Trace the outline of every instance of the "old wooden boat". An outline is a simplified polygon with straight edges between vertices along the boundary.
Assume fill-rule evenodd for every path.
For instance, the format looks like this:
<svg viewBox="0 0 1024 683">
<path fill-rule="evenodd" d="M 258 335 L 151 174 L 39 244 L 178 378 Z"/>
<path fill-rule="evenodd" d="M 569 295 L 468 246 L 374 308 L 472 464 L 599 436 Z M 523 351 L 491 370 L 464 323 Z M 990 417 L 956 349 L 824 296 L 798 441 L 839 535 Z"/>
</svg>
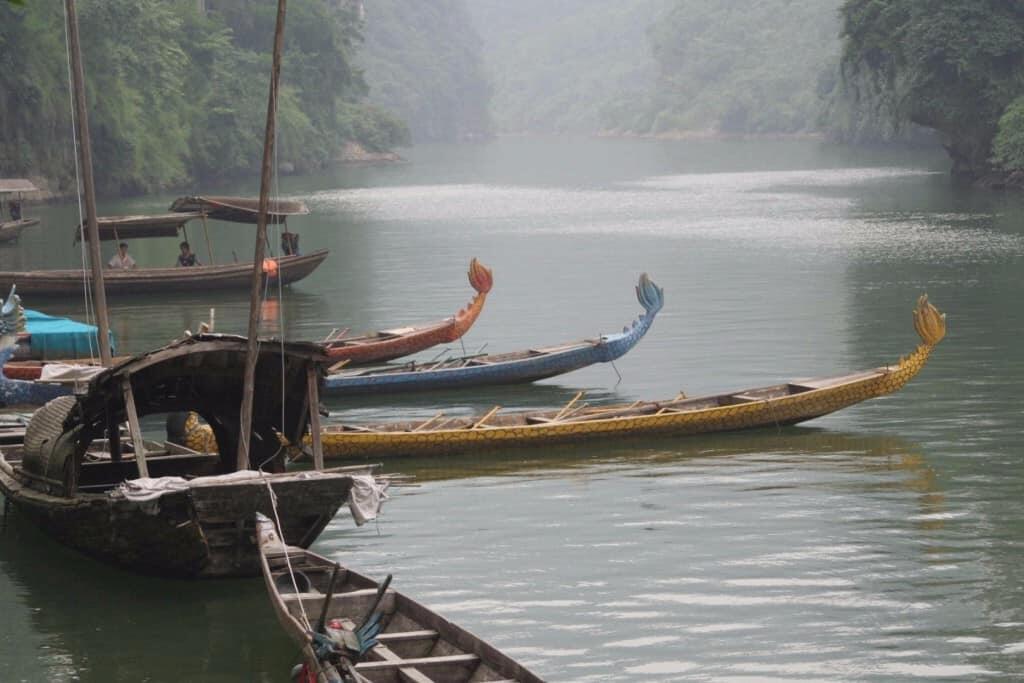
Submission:
<svg viewBox="0 0 1024 683">
<path fill-rule="evenodd" d="M 502 682 L 538 683 L 543 680 L 489 644 L 412 599 L 390 588 L 390 576 L 382 584 L 313 552 L 285 544 L 272 521 L 262 516 L 257 522 L 262 571 L 274 611 L 285 631 L 301 650 L 303 661 L 293 679 L 305 682 L 388 683 L 403 681 L 450 683 Z"/>
<path fill-rule="evenodd" d="M 175 200 L 168 209 L 172 212 L 201 214 L 211 219 L 245 223 L 255 223 L 254 216 L 258 213 L 259 199 L 254 197 L 202 196 L 185 196 Z M 271 198 L 268 203 L 267 212 L 267 223 L 278 224 L 286 223 L 289 216 L 306 215 L 310 213 L 308 208 L 302 201 Z"/>
<path fill-rule="evenodd" d="M 470 264 L 468 275 L 469 283 L 477 293 L 471 302 L 453 316 L 437 322 L 387 330 L 352 337 L 346 336 L 346 332 L 333 333 L 321 342 L 326 347 L 328 355 L 335 361 L 348 361 L 347 365 L 386 361 L 415 353 L 443 343 L 454 342 L 463 336 L 475 322 L 482 311 L 487 295 L 492 288 L 493 278 L 491 271 L 474 258 Z"/>
<path fill-rule="evenodd" d="M 0 243 L 10 243 L 16 241 L 25 229 L 39 224 L 40 220 L 36 218 L 23 218 L 23 219 L 8 221 L 0 221 Z"/>
<path fill-rule="evenodd" d="M 25 217 L 22 212 L 22 195 L 27 192 L 37 192 L 38 188 L 30 181 L 23 179 L 0 179 L 0 244 L 13 242 L 17 240 L 25 229 L 39 224 L 39 218 Z M 9 205 L 5 206 L 5 195 L 16 195 L 15 199 L 10 201 Z M 9 211 L 9 219 L 5 221 L 3 211 L 6 207 Z"/>
<path fill-rule="evenodd" d="M 60 541 L 87 554 L 140 572 L 183 577 L 249 576 L 260 572 L 253 517 L 256 512 L 279 516 L 286 542 L 302 547 L 309 546 L 346 501 L 353 486 L 374 486 L 365 470 L 321 469 L 311 472 L 287 472 L 278 434 L 296 439 L 309 430 L 311 406 L 316 406 L 324 354 L 315 344 L 262 343 L 256 363 L 253 433 L 246 464 L 236 462 L 240 429 L 239 406 L 243 390 L 246 339 L 221 335 L 196 335 L 103 370 L 92 379 L 85 394 L 59 397 L 34 413 L 26 429 L 22 447 L 4 447 L 0 456 L 0 490 L 15 509 Z M 139 418 L 148 415 L 173 416 L 193 410 L 211 424 L 220 455 L 164 444 L 153 450 L 143 438 Z M 130 438 L 121 440 L 122 423 L 128 421 Z"/>
<path fill-rule="evenodd" d="M 172 292 L 207 291 L 211 289 L 244 289 L 249 283 L 254 267 L 252 263 L 244 262 L 220 265 L 205 265 L 186 268 L 146 268 L 130 270 L 109 270 L 103 275 L 107 294 L 122 295 L 156 292 Z M 35 296 L 75 295 L 81 292 L 84 278 L 91 280 L 87 273 L 84 277 L 81 269 L 12 272 L 0 270 L 0 288 L 8 287 L 16 282 L 21 292 Z M 329 255 L 328 249 L 321 249 L 305 255 L 277 257 L 262 265 L 272 287 L 278 282 L 285 285 L 301 280 L 311 274 Z"/>
<path fill-rule="evenodd" d="M 579 404 L 580 395 L 560 410 L 503 414 L 496 409 L 477 417 L 447 417 L 440 413 L 427 421 L 383 424 L 347 424 L 328 426 L 322 436 L 324 451 L 328 457 L 357 459 L 409 455 L 440 455 L 492 448 L 517 447 L 581 441 L 585 439 L 658 435 L 688 435 L 800 423 L 900 389 L 924 367 L 932 351 L 945 335 L 945 318 L 922 296 L 913 314 L 914 326 L 922 341 L 915 351 L 894 365 L 830 377 L 800 380 L 717 395 L 691 398 L 682 395 L 666 401 L 638 401 L 632 404 L 608 407 L 587 407 Z"/>
<path fill-rule="evenodd" d="M 357 394 L 403 392 L 407 391 L 449 389 L 530 382 L 566 373 L 600 362 L 611 362 L 632 349 L 648 331 L 663 304 L 663 291 L 643 273 L 636 288 L 637 299 L 645 310 L 632 324 L 619 333 L 554 346 L 533 348 L 520 352 L 451 358 L 433 362 L 361 368 L 330 373 L 325 382 L 325 392 L 334 396 Z"/>
<path fill-rule="evenodd" d="M 137 268 L 129 270 L 109 269 L 104 270 L 105 293 L 117 295 L 157 292 L 206 291 L 212 289 L 243 289 L 249 286 L 255 266 L 252 261 L 217 264 L 208 238 L 206 264 L 186 267 Z M 235 201 L 222 211 L 206 210 L 207 204 L 201 202 L 197 205 L 201 210 L 141 216 L 112 216 L 98 218 L 99 240 L 120 241 L 130 239 L 183 236 L 188 242 L 187 223 L 201 219 L 204 233 L 208 231 L 207 218 L 235 222 L 256 223 L 255 200 L 243 198 L 220 198 Z M 80 269 L 13 272 L 0 270 L 0 288 L 17 283 L 21 293 L 36 296 L 73 295 L 81 292 L 84 277 L 91 281 L 91 273 L 84 276 Z M 321 249 L 305 254 L 282 254 L 264 260 L 260 267 L 271 286 L 296 282 L 310 275 L 328 256 L 328 250 Z M 289 215 L 299 215 L 309 212 L 301 202 L 287 202 L 278 207 L 278 213 L 269 214 L 283 223 Z M 75 229 L 75 239 L 82 237 L 83 232 L 80 226 Z"/>
</svg>

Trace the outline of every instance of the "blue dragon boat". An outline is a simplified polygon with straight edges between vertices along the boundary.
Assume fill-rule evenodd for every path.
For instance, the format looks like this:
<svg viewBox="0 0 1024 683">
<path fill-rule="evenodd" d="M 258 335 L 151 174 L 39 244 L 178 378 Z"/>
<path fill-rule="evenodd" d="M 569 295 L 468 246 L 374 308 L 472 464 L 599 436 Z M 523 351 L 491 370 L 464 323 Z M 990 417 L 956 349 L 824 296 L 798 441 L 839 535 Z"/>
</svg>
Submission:
<svg viewBox="0 0 1024 683">
<path fill-rule="evenodd" d="M 73 393 L 74 382 L 49 383 L 11 379 L 0 371 L 0 408 L 10 408 L 40 406 L 56 397 Z M 0 307 L 0 368 L 16 354 L 19 336 L 24 334 L 26 323 L 26 315 L 13 285 L 10 294 Z"/>
<path fill-rule="evenodd" d="M 412 362 L 400 365 L 387 365 L 341 371 L 328 375 L 325 382 L 325 391 L 328 395 L 339 396 L 374 393 L 389 393 L 474 387 L 503 384 L 526 383 L 570 372 L 596 363 L 614 361 L 632 349 L 648 331 L 663 305 L 663 291 L 645 274 L 641 274 L 636 290 L 637 298 L 645 312 L 622 332 L 555 346 L 534 348 L 513 353 L 466 356 L 425 363 Z"/>
</svg>

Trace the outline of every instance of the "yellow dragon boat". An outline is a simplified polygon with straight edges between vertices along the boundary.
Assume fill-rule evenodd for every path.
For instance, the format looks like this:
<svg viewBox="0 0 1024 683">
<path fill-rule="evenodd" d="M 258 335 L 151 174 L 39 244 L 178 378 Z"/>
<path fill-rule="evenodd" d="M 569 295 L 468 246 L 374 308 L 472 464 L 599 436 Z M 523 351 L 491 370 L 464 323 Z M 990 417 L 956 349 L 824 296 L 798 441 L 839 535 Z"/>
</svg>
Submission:
<svg viewBox="0 0 1024 683">
<path fill-rule="evenodd" d="M 437 456 L 494 449 L 578 442 L 598 438 L 694 435 L 800 423 L 867 400 L 896 392 L 921 371 L 935 346 L 945 337 L 945 317 L 922 295 L 913 314 L 913 323 L 922 342 L 912 354 L 900 359 L 897 364 L 839 376 L 801 380 L 718 395 L 691 398 L 681 395 L 666 401 L 638 401 L 629 405 L 590 407 L 581 404 L 582 392 L 560 410 L 520 412 L 501 414 L 499 406 L 479 417 L 446 417 L 442 412 L 425 421 L 359 425 L 353 424 L 330 425 L 321 431 L 324 457 L 350 460 L 396 456 Z M 209 448 L 210 429 L 191 418 L 184 443 L 193 449 Z"/>
</svg>

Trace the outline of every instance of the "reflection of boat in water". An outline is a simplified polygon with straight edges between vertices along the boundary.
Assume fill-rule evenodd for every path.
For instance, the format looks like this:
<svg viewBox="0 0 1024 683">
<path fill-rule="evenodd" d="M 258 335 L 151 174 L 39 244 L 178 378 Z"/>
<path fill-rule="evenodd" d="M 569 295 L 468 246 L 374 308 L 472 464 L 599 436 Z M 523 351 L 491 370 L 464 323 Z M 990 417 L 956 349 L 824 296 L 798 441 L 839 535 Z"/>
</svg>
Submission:
<svg viewBox="0 0 1024 683">
<path fill-rule="evenodd" d="M 303 548 L 311 544 L 347 499 L 353 486 L 372 485 L 372 479 L 344 469 L 286 473 L 277 434 L 297 439 L 306 432 L 310 419 L 308 405 L 317 403 L 318 362 L 326 360 L 318 346 L 297 344 L 263 344 L 257 358 L 253 434 L 246 463 L 236 462 L 240 430 L 239 406 L 243 390 L 246 339 L 200 334 L 105 369 L 91 380 L 87 394 L 57 398 L 35 413 L 26 428 L 23 447 L 6 447 L 0 458 L 0 490 L 16 509 L 61 542 L 88 554 L 147 573 L 194 577 L 253 575 L 259 571 L 251 516 L 276 508 L 286 540 Z M 212 425 L 220 454 L 199 452 L 170 444 L 151 445 L 142 439 L 138 416 L 168 414 L 194 410 Z M 129 423 L 130 441 L 121 442 L 120 424 Z M 296 396 L 304 396 L 309 403 L 296 402 Z"/>
<path fill-rule="evenodd" d="M 409 355 L 443 343 L 453 342 L 461 338 L 475 322 L 482 310 L 488 294 L 492 287 L 493 279 L 491 271 L 474 258 L 470 264 L 468 275 L 469 282 L 477 294 L 471 302 L 453 316 L 441 321 L 376 332 L 352 337 L 346 336 L 346 331 L 331 334 L 321 342 L 327 348 L 327 353 L 333 360 L 340 361 L 346 360 L 351 364 L 381 362 Z"/>
<path fill-rule="evenodd" d="M 801 380 L 725 394 L 694 398 L 681 396 L 665 401 L 639 401 L 626 406 L 576 408 L 574 400 L 560 410 L 500 415 L 497 408 L 481 416 L 447 418 L 440 414 L 426 421 L 382 424 L 345 424 L 328 426 L 322 437 L 326 455 L 344 458 L 374 458 L 403 455 L 444 455 L 490 448 L 533 446 L 617 437 L 700 434 L 799 423 L 899 389 L 923 368 L 931 352 L 945 334 L 945 318 L 922 296 L 914 313 L 914 325 L 922 341 L 917 350 L 894 365 L 840 376 Z"/>
<path fill-rule="evenodd" d="M 6 614 L 5 655 L 0 664 L 0 680 L 63 681 L 73 678 L 88 683 L 107 681 L 152 681 L 259 680 L 239 672 L 273 672 L 294 655 L 294 648 L 282 638 L 273 615 L 266 609 L 264 587 L 255 581 L 232 581 L 229 587 L 221 581 L 191 582 L 131 574 L 95 561 L 53 541 L 34 525 L 16 514 L 9 514 L 1 539 L 0 572 L 3 576 L 0 601 Z M 159 645 L 173 640 L 174 648 Z"/>
<path fill-rule="evenodd" d="M 104 272 L 105 289 L 108 294 L 131 294 L 148 292 L 189 291 L 208 291 L 212 289 L 243 289 L 249 285 L 254 269 L 253 262 L 214 264 L 212 249 L 209 254 L 209 264 L 183 267 L 108 269 Z M 205 231 L 207 217 L 236 222 L 256 223 L 258 213 L 255 200 L 244 198 L 216 198 L 224 202 L 232 201 L 223 211 L 200 201 L 197 210 L 146 216 L 118 216 L 98 218 L 99 240 L 118 240 L 186 235 L 186 224 L 191 220 L 201 219 Z M 91 281 L 91 274 L 84 275 L 80 269 L 0 272 L 0 286 L 17 283 L 21 293 L 35 296 L 79 294 L 82 290 L 84 277 Z M 262 267 L 269 284 L 289 284 L 307 277 L 328 257 L 328 250 L 322 249 L 305 254 L 285 254 L 264 260 Z M 270 222 L 284 221 L 287 216 L 309 213 L 301 202 L 280 202 L 271 207 Z M 76 228 L 76 237 L 81 235 L 81 230 Z"/>
<path fill-rule="evenodd" d="M 550 347 L 540 347 L 513 353 L 477 355 L 430 362 L 343 370 L 329 375 L 325 381 L 325 393 L 334 396 L 373 393 L 394 393 L 521 383 L 526 383 L 567 373 L 600 362 L 612 362 L 632 349 L 646 334 L 663 304 L 663 291 L 643 273 L 636 288 L 637 299 L 644 309 L 639 318 L 621 332 Z"/>
</svg>

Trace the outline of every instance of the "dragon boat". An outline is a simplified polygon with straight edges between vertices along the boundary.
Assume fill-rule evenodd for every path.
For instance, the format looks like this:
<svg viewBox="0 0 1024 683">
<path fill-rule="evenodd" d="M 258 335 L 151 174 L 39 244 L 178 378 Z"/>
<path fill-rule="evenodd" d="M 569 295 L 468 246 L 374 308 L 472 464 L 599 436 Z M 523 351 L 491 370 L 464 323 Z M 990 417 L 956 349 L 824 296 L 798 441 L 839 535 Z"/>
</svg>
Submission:
<svg viewBox="0 0 1024 683">
<path fill-rule="evenodd" d="M 664 301 L 663 291 L 643 273 L 636 288 L 637 299 L 645 311 L 622 332 L 555 346 L 534 348 L 519 352 L 450 358 L 434 362 L 360 368 L 332 373 L 325 379 L 325 393 L 334 396 L 460 388 L 502 384 L 526 383 L 566 373 L 600 362 L 611 362 L 628 352 L 640 341 L 651 326 Z"/>
<path fill-rule="evenodd" d="M 399 681 L 459 683 L 492 682 L 539 683 L 543 680 L 489 644 L 416 601 L 390 588 L 391 576 L 380 583 L 313 552 L 285 544 L 271 519 L 258 515 L 256 523 L 264 580 L 275 612 L 282 627 L 300 649 L 304 662 L 297 667 L 291 679 L 307 683 L 390 683 Z"/>
<path fill-rule="evenodd" d="M 346 361 L 351 365 L 386 361 L 412 354 L 440 344 L 454 342 L 463 336 L 475 322 L 482 311 L 487 295 L 492 288 L 493 280 L 492 272 L 475 258 L 470 263 L 468 274 L 469 283 L 477 293 L 471 302 L 453 316 L 437 322 L 387 330 L 351 337 L 346 336 L 347 329 L 337 333 L 333 332 L 321 342 L 325 346 L 328 356 L 335 361 Z"/>
<path fill-rule="evenodd" d="M 531 446 L 582 441 L 586 439 L 667 435 L 689 435 L 797 424 L 900 389 L 922 370 L 933 350 L 946 334 L 945 317 L 922 295 L 913 314 L 913 322 L 921 341 L 917 349 L 894 365 L 830 377 L 800 380 L 717 395 L 692 398 L 681 395 L 666 401 L 642 401 L 613 407 L 590 407 L 580 404 L 580 393 L 561 410 L 501 414 L 498 408 L 477 417 L 446 417 L 440 413 L 426 421 L 379 424 L 344 424 L 328 426 L 321 436 L 326 457 L 357 459 L 396 456 L 433 456 L 499 448 Z"/>
</svg>

